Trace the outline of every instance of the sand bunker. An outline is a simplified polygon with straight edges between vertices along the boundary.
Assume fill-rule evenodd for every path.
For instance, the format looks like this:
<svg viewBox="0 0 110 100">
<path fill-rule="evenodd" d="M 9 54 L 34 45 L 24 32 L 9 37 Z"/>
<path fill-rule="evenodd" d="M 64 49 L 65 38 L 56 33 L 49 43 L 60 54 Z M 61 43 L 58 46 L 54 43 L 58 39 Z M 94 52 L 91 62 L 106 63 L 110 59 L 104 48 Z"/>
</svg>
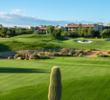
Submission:
<svg viewBox="0 0 110 100">
<path fill-rule="evenodd" d="M 78 43 L 91 43 L 93 41 L 84 40 L 86 41 L 81 42 L 83 41 L 75 41 Z"/>
<path fill-rule="evenodd" d="M 109 42 L 110 42 L 110 40 L 105 40 Z"/>
</svg>

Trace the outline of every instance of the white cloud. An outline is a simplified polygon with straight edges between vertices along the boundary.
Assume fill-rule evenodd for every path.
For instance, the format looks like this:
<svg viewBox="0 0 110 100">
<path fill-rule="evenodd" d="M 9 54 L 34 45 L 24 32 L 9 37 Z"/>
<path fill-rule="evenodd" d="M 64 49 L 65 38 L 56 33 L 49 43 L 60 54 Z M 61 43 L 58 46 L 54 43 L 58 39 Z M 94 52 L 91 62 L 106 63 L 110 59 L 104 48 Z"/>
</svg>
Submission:
<svg viewBox="0 0 110 100">
<path fill-rule="evenodd" d="M 12 13 L 25 13 L 25 10 L 17 9 L 12 9 Z"/>
<path fill-rule="evenodd" d="M 93 21 L 79 20 L 69 20 L 71 21 L 67 20 L 59 20 L 49 19 L 51 20 L 46 19 L 42 19 L 38 17 L 34 16 L 29 16 L 25 15 L 25 10 L 17 9 L 13 9 L 12 12 L 8 13 L 4 12 L 0 12 L 0 24 L 6 25 L 9 26 L 15 26 L 13 25 L 22 26 L 31 26 L 46 25 L 59 25 L 64 26 L 69 23 L 93 23 Z"/>
</svg>

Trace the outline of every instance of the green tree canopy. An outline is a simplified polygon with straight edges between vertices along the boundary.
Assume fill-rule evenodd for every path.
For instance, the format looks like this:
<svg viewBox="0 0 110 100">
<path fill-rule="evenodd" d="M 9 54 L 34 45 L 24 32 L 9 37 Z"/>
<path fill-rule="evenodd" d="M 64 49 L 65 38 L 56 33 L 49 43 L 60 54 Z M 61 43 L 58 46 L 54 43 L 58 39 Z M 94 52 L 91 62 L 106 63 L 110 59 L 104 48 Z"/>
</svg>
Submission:
<svg viewBox="0 0 110 100">
<path fill-rule="evenodd" d="M 35 34 L 41 34 L 43 33 L 39 30 L 36 30 L 32 33 Z"/>
<path fill-rule="evenodd" d="M 52 34 L 54 30 L 54 26 L 50 25 L 49 25 L 46 30 L 46 34 Z"/>
</svg>

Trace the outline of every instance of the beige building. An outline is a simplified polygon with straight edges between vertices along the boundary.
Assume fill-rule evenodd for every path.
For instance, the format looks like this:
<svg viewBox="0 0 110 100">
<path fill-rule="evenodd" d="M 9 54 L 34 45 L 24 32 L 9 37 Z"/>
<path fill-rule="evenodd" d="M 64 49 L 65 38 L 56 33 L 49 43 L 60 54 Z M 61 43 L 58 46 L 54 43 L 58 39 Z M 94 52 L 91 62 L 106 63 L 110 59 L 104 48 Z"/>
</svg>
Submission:
<svg viewBox="0 0 110 100">
<path fill-rule="evenodd" d="M 93 28 L 95 32 L 96 31 L 102 31 L 103 29 L 103 23 L 99 23 L 97 24 L 82 24 L 82 28 Z M 67 31 L 71 31 L 75 29 L 78 29 L 79 28 L 79 24 L 69 23 L 71 24 L 66 24 L 65 28 L 66 28 Z"/>
</svg>

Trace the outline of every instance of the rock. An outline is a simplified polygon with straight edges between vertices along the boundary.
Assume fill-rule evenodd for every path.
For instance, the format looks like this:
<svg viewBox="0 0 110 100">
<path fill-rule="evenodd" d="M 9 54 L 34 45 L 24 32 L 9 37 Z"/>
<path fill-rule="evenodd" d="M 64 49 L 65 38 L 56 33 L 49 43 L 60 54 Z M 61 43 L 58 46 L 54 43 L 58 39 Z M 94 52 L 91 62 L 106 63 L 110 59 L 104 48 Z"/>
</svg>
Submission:
<svg viewBox="0 0 110 100">
<path fill-rule="evenodd" d="M 22 60 L 22 57 L 18 57 L 15 59 L 19 60 Z"/>
<path fill-rule="evenodd" d="M 7 59 L 13 59 L 10 55 Z"/>
<path fill-rule="evenodd" d="M 27 57 L 23 60 L 29 60 L 29 58 Z"/>
<path fill-rule="evenodd" d="M 0 55 L 0 58 L 3 58 L 3 55 Z"/>
</svg>

